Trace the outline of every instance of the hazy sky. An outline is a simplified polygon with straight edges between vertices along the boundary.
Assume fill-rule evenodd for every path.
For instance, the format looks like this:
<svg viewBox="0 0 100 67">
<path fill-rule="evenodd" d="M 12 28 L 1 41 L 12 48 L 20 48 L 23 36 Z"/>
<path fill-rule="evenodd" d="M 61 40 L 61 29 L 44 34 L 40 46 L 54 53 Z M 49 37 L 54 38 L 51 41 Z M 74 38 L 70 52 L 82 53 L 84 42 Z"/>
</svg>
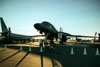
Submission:
<svg viewBox="0 0 100 67">
<path fill-rule="evenodd" d="M 3 17 L 5 22 L 7 26 L 7 27 L 11 27 L 12 32 L 15 33 L 23 34 L 28 35 L 34 35 L 39 34 L 33 26 L 35 23 L 39 23 L 43 21 L 47 21 L 51 23 L 55 26 L 58 31 L 61 26 L 63 29 L 63 31 L 71 34 L 86 35 L 94 35 L 95 31 L 96 32 L 100 33 L 100 1 L 98 0 L 0 0 L 0 17 Z"/>
</svg>

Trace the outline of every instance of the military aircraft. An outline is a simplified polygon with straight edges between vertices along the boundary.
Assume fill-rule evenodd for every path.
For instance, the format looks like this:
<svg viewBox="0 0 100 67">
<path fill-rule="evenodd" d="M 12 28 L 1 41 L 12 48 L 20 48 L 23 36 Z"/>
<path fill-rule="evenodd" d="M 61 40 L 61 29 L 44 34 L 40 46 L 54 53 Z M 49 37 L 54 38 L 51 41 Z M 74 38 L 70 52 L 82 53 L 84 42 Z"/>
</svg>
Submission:
<svg viewBox="0 0 100 67">
<path fill-rule="evenodd" d="M 61 42 L 65 42 L 69 39 L 68 38 L 67 36 L 76 37 L 77 42 L 78 40 L 77 36 L 78 37 L 83 37 L 94 38 L 94 36 L 86 36 L 76 35 L 72 35 L 68 33 L 62 32 L 64 31 L 59 31 L 50 23 L 46 21 L 41 22 L 43 23 L 38 23 L 34 24 L 34 27 L 41 33 L 39 34 L 43 34 L 43 32 L 48 40 L 49 38 L 52 42 L 53 41 L 55 37 L 56 38 L 56 41 L 59 37 L 58 35 L 60 32 L 61 36 L 60 40 L 61 38 Z"/>
<path fill-rule="evenodd" d="M 13 41 L 21 41 L 25 42 L 26 40 L 30 41 L 28 40 L 32 39 L 32 36 L 28 36 L 19 34 L 12 33 L 10 28 L 7 28 L 7 27 L 2 17 L 0 17 L 1 24 L 1 28 L 2 32 L 1 31 L 1 36 L 4 36 L 5 37 L 4 40 L 5 43 L 11 43 Z"/>
</svg>

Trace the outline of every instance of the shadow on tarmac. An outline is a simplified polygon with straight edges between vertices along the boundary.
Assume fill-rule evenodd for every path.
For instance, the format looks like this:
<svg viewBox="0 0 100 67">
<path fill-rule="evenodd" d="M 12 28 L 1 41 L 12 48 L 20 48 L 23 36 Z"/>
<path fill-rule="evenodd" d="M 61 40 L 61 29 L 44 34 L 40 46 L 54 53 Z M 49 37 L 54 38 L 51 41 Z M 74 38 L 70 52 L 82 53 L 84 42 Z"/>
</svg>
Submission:
<svg viewBox="0 0 100 67">
<path fill-rule="evenodd" d="M 41 67 L 45 67 L 43 65 L 43 58 L 44 56 L 48 57 L 51 55 L 48 56 L 48 54 L 46 50 L 45 52 L 47 53 L 40 52 L 39 53 L 40 49 L 39 47 L 32 47 L 33 51 L 30 52 L 29 50 L 28 52 L 29 48 L 25 46 L 23 48 L 22 46 L 22 51 L 23 51 L 26 51 L 27 52 L 23 58 L 15 65 L 15 67 L 19 67 L 17 66 L 30 54 L 28 53 L 39 55 L 41 58 Z M 6 58 L 1 61 L 0 62 L 1 63 L 7 60 L 16 55 L 20 52 L 22 52 L 20 51 L 17 52 Z M 7 46 L 7 48 L 15 49 L 19 50 L 21 48 L 18 46 Z M 50 57 L 52 63 L 52 67 L 55 67 L 54 62 L 52 57 Z M 3 51 L 4 51 L 6 50 L 1 50 L 0 52 Z M 5 46 L 0 46 L 3 47 Z"/>
<path fill-rule="evenodd" d="M 0 62 L 1 63 L 12 57 L 20 52 L 19 50 L 18 52 L 17 52 L 6 58 L 1 61 Z"/>
<path fill-rule="evenodd" d="M 27 52 L 23 58 L 17 63 L 15 67 L 19 67 L 17 66 L 24 60 L 27 55 L 28 57 L 29 52 Z"/>
</svg>

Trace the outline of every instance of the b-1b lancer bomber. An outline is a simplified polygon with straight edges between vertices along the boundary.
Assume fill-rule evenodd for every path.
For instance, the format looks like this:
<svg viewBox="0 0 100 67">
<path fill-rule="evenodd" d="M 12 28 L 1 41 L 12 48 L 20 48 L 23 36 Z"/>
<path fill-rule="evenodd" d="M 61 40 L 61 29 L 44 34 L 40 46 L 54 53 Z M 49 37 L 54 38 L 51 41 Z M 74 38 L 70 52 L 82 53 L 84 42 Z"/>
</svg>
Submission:
<svg viewBox="0 0 100 67">
<path fill-rule="evenodd" d="M 56 38 L 56 41 L 59 37 L 58 34 L 60 33 L 61 34 L 61 38 L 60 38 L 61 42 L 65 42 L 69 39 L 68 38 L 67 36 L 72 37 L 76 37 L 77 40 L 78 42 L 78 38 L 77 37 L 84 37 L 91 38 L 95 38 L 94 36 L 88 36 L 76 35 L 72 35 L 68 33 L 63 32 L 61 28 L 60 31 L 56 30 L 56 28 L 50 23 L 46 21 L 45 21 L 41 23 L 38 23 L 34 24 L 34 26 L 40 33 L 40 34 L 44 33 L 44 35 L 45 35 L 47 39 L 51 40 L 53 43 L 54 38 Z M 96 37 L 96 39 L 97 38 L 99 37 Z"/>
</svg>

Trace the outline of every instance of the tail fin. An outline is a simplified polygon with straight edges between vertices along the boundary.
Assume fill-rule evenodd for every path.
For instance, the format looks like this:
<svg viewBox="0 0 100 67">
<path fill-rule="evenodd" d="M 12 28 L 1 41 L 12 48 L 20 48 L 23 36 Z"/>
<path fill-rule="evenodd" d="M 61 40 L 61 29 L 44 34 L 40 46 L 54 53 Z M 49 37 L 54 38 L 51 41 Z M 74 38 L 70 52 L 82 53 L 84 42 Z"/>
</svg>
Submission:
<svg viewBox="0 0 100 67">
<path fill-rule="evenodd" d="M 3 33 L 8 32 L 8 30 L 2 17 L 0 17 L 1 23 L 2 34 Z"/>
<path fill-rule="evenodd" d="M 98 33 L 99 37 L 98 40 L 100 43 L 100 33 Z"/>
<path fill-rule="evenodd" d="M 60 32 L 63 32 L 63 30 L 60 26 Z"/>
</svg>

